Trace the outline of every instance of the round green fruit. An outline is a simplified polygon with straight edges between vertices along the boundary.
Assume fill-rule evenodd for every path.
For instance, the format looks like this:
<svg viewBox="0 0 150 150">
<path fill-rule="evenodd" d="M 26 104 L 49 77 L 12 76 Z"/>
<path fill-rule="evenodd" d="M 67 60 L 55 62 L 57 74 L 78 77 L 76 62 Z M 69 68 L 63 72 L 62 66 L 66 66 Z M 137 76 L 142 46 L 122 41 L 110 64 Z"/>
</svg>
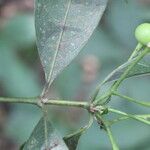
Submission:
<svg viewBox="0 0 150 150">
<path fill-rule="evenodd" d="M 144 45 L 148 45 L 150 42 L 150 23 L 144 23 L 140 25 L 136 28 L 135 32 L 135 36 L 139 43 L 143 44 Z"/>
</svg>

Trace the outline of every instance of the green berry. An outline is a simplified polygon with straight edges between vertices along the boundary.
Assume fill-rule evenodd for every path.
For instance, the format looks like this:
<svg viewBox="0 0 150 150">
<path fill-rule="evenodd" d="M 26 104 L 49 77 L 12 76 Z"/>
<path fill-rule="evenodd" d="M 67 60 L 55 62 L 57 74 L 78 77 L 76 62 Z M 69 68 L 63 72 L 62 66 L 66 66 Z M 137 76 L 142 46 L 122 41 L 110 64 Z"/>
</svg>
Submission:
<svg viewBox="0 0 150 150">
<path fill-rule="evenodd" d="M 144 23 L 140 25 L 136 28 L 135 32 L 135 36 L 139 43 L 143 44 L 144 45 L 148 45 L 150 42 L 150 23 Z"/>
</svg>

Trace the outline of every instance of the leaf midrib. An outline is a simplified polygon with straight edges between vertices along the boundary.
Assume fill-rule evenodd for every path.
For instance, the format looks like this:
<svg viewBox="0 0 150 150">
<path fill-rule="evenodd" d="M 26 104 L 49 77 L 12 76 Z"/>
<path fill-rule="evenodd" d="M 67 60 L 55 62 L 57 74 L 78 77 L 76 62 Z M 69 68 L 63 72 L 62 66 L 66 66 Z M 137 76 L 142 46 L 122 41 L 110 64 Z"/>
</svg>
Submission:
<svg viewBox="0 0 150 150">
<path fill-rule="evenodd" d="M 56 60 L 60 46 L 64 32 L 66 30 L 64 30 L 67 19 L 71 4 L 72 0 L 69 0 L 67 9 L 65 15 L 63 22 L 62 30 L 60 34 L 58 39 L 58 43 L 56 47 L 56 51 L 54 56 L 53 59 L 50 71 L 48 78 L 48 89 L 50 87 L 51 83 L 51 81 L 53 73 L 54 68 L 56 61 Z"/>
</svg>

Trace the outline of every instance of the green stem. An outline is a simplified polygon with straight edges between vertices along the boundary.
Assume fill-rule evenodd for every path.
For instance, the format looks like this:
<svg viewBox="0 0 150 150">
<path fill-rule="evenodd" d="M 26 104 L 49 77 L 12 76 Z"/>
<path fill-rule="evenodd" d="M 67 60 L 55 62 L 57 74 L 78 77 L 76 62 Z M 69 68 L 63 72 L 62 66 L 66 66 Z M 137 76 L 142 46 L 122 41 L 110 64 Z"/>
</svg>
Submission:
<svg viewBox="0 0 150 150">
<path fill-rule="evenodd" d="M 116 92 L 113 92 L 113 95 L 119 96 L 119 97 L 124 99 L 130 102 L 132 102 L 146 107 L 150 107 L 150 102 L 137 101 L 137 100 L 127 96 L 120 94 Z"/>
<path fill-rule="evenodd" d="M 114 82 L 114 83 L 110 89 L 106 94 L 105 92 L 105 99 L 102 95 L 100 98 L 97 98 L 98 93 L 101 86 L 102 85 L 105 83 L 105 80 L 98 86 L 92 98 L 92 101 L 94 101 L 94 104 L 100 104 L 98 103 L 102 104 L 106 102 L 107 100 L 107 96 L 108 98 L 112 95 L 112 91 L 116 91 L 119 86 L 121 83 L 126 77 L 131 70 L 145 55 L 150 52 L 150 48 L 147 47 L 142 51 L 141 52 L 129 66 L 126 70 L 120 77 L 117 81 Z M 140 51 L 143 46 L 140 44 L 138 44 L 136 48 L 131 55 L 129 59 L 130 60 Z"/>
<path fill-rule="evenodd" d="M 115 139 L 114 138 L 112 134 L 111 129 L 108 122 L 103 119 L 102 116 L 101 116 L 98 114 L 96 114 L 97 119 L 101 121 L 104 125 L 105 129 L 107 132 L 107 134 L 109 138 L 112 145 L 113 150 L 119 150 L 119 148 L 117 144 Z"/>
<path fill-rule="evenodd" d="M 116 142 L 112 134 L 112 132 L 109 126 L 106 126 L 106 123 L 105 125 L 106 127 L 107 133 L 111 142 L 113 150 L 119 150 L 119 147 L 118 147 Z"/>
<path fill-rule="evenodd" d="M 113 120 L 109 121 L 109 124 L 110 126 L 113 125 L 113 124 L 118 122 L 121 121 L 128 119 L 130 118 L 126 116 L 122 116 L 122 117 L 117 118 Z M 137 117 L 144 118 L 142 119 L 148 120 L 150 118 L 150 114 L 145 114 L 141 115 L 134 115 Z"/>
<path fill-rule="evenodd" d="M 133 67 L 143 58 L 146 54 L 150 52 L 150 48 L 146 47 L 141 53 L 138 57 L 137 55 L 137 59 L 136 57 L 135 62 L 134 60 L 131 64 L 127 69 L 121 76 L 114 84 L 112 88 L 113 92 L 114 90 L 115 92 L 121 83 L 126 77 Z"/>
<path fill-rule="evenodd" d="M 129 61 L 135 57 L 136 57 L 136 56 L 143 47 L 144 46 L 140 43 L 138 43 L 135 49 L 131 55 L 128 60 Z"/>
<path fill-rule="evenodd" d="M 51 105 L 62 106 L 78 107 L 86 109 L 89 109 L 90 105 L 88 102 L 81 102 L 75 101 L 59 100 L 49 100 L 43 104 L 47 105 Z M 38 101 L 39 103 L 40 98 L 39 100 L 39 97 L 25 98 L 12 98 L 4 97 L 0 97 L 0 102 L 9 103 L 20 103 L 31 104 L 39 106 Z"/>
<path fill-rule="evenodd" d="M 43 105 L 42 108 L 43 113 L 44 125 L 44 129 L 45 143 L 45 148 L 48 149 L 48 134 L 47 123 L 48 117 L 47 110 L 45 105 Z"/>
<path fill-rule="evenodd" d="M 0 97 L 0 102 L 7 103 L 21 103 L 30 104 L 37 105 L 37 101 L 40 99 L 38 97 L 24 98 L 20 98 L 22 97 L 18 98 L 20 97 L 14 98 L 4 97 Z"/>
<path fill-rule="evenodd" d="M 97 86 L 97 87 L 93 93 L 90 99 L 91 99 L 92 102 L 96 99 L 100 89 L 103 84 L 105 83 L 106 79 L 106 77 L 103 82 Z M 128 60 L 130 60 L 134 58 L 137 54 L 143 47 L 143 44 L 142 46 L 139 42 L 135 49 L 131 55 Z M 141 59 L 141 58 L 140 57 L 140 59 Z M 138 59 L 138 61 L 139 61 L 139 60 Z M 137 62 L 136 61 L 136 63 L 137 63 Z"/>
<path fill-rule="evenodd" d="M 126 113 L 115 109 L 109 108 L 108 107 L 108 111 L 111 112 L 121 115 L 131 118 L 146 124 L 149 125 L 150 125 L 150 121 L 149 121 L 137 116 L 138 115 L 134 115 L 128 114 Z"/>
<path fill-rule="evenodd" d="M 49 100 L 44 104 L 49 105 L 55 105 L 64 106 L 68 106 L 72 107 L 70 106 L 75 107 L 80 107 L 85 109 L 89 109 L 90 106 L 89 103 L 85 102 L 69 101 L 59 100 L 60 101 L 56 100 Z"/>
</svg>

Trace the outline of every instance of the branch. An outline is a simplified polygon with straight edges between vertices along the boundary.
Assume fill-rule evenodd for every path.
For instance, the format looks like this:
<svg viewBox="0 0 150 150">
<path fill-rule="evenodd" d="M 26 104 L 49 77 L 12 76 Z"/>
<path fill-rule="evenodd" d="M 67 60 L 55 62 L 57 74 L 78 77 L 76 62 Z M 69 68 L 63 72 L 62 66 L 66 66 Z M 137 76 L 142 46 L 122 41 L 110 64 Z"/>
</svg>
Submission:
<svg viewBox="0 0 150 150">
<path fill-rule="evenodd" d="M 132 60 L 133 58 L 137 56 L 139 52 L 143 47 L 144 46 L 140 43 L 138 43 L 135 49 L 129 58 L 128 61 Z"/>
<path fill-rule="evenodd" d="M 96 114 L 97 119 L 103 123 L 104 127 L 104 128 L 106 131 L 111 143 L 112 147 L 113 150 L 119 150 L 119 148 L 116 142 L 116 141 L 113 136 L 112 133 L 111 129 L 108 122 L 103 119 L 102 116 L 101 116 L 98 114 Z"/>
<path fill-rule="evenodd" d="M 128 114 L 126 113 L 115 109 L 109 108 L 108 107 L 108 111 L 111 112 L 121 115 L 125 116 L 129 118 L 131 118 L 135 120 L 139 121 L 148 125 L 150 125 L 150 121 L 149 121 L 137 116 L 138 115 L 134 115 Z"/>
<path fill-rule="evenodd" d="M 111 89 L 111 90 L 116 91 L 119 86 L 126 77 L 133 67 L 146 55 L 150 52 L 150 48 L 146 47 L 141 53 L 140 55 L 136 57 L 135 61 L 133 61 L 129 67 L 127 69 L 121 76 L 114 84 Z"/>
<path fill-rule="evenodd" d="M 23 103 L 37 105 L 37 101 L 40 99 L 38 97 L 24 98 L 18 97 L 14 98 L 4 97 L 0 97 L 0 102 L 7 103 Z"/>
<path fill-rule="evenodd" d="M 126 116 L 122 116 L 120 117 L 109 121 L 109 126 L 110 126 L 120 121 L 123 121 L 130 118 L 131 117 Z M 150 114 L 144 114 L 142 115 L 134 115 L 134 116 L 142 118 L 146 120 L 150 119 Z"/>
<path fill-rule="evenodd" d="M 103 83 L 99 85 L 94 94 L 92 98 L 92 101 L 94 101 L 94 104 L 100 104 L 98 103 L 102 104 L 105 103 L 108 99 L 113 93 L 113 91 L 117 91 L 118 88 L 122 82 L 126 77 L 135 65 L 146 55 L 150 52 L 150 48 L 148 47 L 146 47 L 135 59 L 124 72 L 117 81 L 115 81 L 113 85 L 111 87 L 109 91 L 105 93 L 106 96 L 105 97 L 101 96 L 100 98 L 96 99 L 97 96 L 99 92 L 98 92 L 100 88 Z M 136 55 L 134 54 L 137 53 L 142 47 L 141 47 L 138 45 L 134 52 L 136 53 L 133 54 L 131 55 L 130 59 Z"/>
<path fill-rule="evenodd" d="M 141 105 L 146 107 L 150 107 L 150 102 L 137 101 L 137 100 L 127 96 L 120 94 L 116 92 L 113 92 L 113 95 L 115 95 L 126 100 L 130 102 L 137 103 L 135 104 Z"/>
<path fill-rule="evenodd" d="M 87 102 L 70 101 L 69 100 L 67 101 L 68 100 L 49 100 L 44 103 L 46 105 L 50 105 L 63 106 L 78 107 L 83 108 L 88 110 L 90 106 L 91 105 Z M 12 98 L 0 97 L 0 102 L 9 103 L 20 103 L 31 104 L 35 105 L 40 106 L 39 102 L 40 98 L 39 97 L 23 98 Z"/>
<path fill-rule="evenodd" d="M 48 105 L 52 105 L 65 106 L 69 106 L 72 107 L 70 106 L 74 107 L 78 107 L 86 109 L 89 109 L 90 105 L 88 102 L 83 102 L 71 101 L 57 100 L 49 100 L 45 103 L 44 104 Z"/>
</svg>

